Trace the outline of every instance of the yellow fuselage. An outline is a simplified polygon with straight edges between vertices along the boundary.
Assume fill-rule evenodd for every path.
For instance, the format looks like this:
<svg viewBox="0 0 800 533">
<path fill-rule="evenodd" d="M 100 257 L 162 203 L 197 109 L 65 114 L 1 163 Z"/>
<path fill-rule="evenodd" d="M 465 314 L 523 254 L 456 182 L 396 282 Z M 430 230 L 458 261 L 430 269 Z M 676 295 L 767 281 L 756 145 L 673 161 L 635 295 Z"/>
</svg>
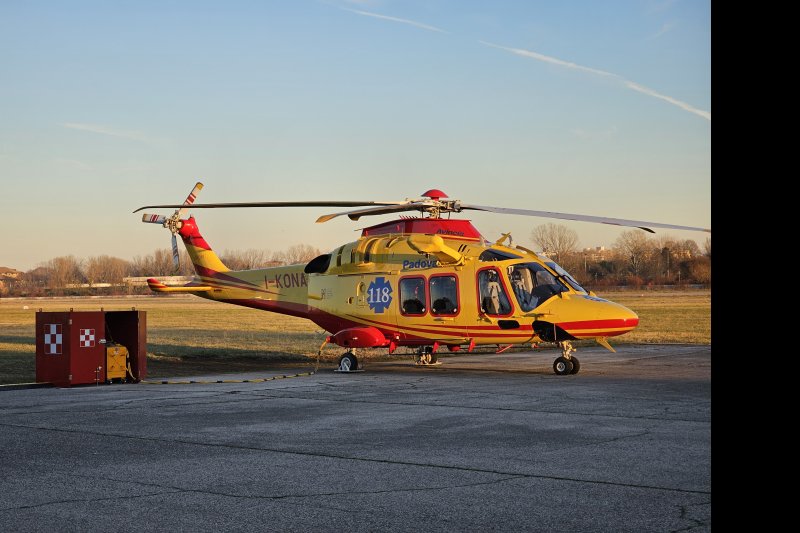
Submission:
<svg viewBox="0 0 800 533">
<path fill-rule="evenodd" d="M 308 318 L 333 334 L 349 328 L 376 328 L 386 338 L 386 346 L 441 344 L 453 347 L 464 345 L 529 343 L 615 336 L 631 330 L 639 323 L 637 315 L 625 307 L 597 297 L 560 275 L 550 260 L 524 248 L 492 244 L 474 236 L 395 233 L 366 234 L 356 241 L 342 246 L 310 263 L 245 271 L 229 271 L 216 258 L 198 232 L 193 236 L 187 232 L 183 237 L 200 277 L 198 295 L 209 299 Z M 524 309 L 515 295 L 510 272 L 523 265 L 530 265 L 559 280 L 559 292 L 540 299 L 535 307 Z M 486 307 L 486 279 L 492 279 L 507 301 L 501 310 Z M 416 299 L 416 307 L 410 310 L 407 306 L 409 299 Z M 445 300 L 448 306 L 437 309 L 437 302 Z M 444 289 L 448 298 L 434 299 Z"/>
</svg>

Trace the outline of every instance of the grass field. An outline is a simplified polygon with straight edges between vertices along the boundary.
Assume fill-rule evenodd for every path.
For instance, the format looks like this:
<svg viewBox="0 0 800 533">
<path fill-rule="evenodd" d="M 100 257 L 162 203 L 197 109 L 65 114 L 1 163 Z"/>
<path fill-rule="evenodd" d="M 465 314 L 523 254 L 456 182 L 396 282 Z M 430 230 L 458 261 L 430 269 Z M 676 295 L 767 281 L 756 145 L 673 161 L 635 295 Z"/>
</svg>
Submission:
<svg viewBox="0 0 800 533">
<path fill-rule="evenodd" d="M 148 296 L 121 298 L 0 299 L 0 384 L 34 382 L 35 378 L 35 311 L 128 310 L 133 308 L 147 312 L 148 377 L 188 376 L 202 373 L 267 369 L 282 365 L 315 364 L 319 348 L 327 334 L 307 320 L 208 301 L 192 296 Z M 640 326 L 631 333 L 611 339 L 611 344 L 636 343 L 672 343 L 711 344 L 711 294 L 709 290 L 663 291 L 634 291 L 630 290 L 597 294 L 628 307 L 640 316 Z M 320 358 L 326 364 L 334 364 L 344 350 L 336 346 L 326 346 Z M 369 358 L 385 358 L 387 350 L 361 350 L 360 355 Z M 479 351 L 494 351 L 495 347 L 486 347 Z M 594 341 L 580 341 L 575 346 Z M 400 348 L 397 353 L 411 353 Z"/>
</svg>

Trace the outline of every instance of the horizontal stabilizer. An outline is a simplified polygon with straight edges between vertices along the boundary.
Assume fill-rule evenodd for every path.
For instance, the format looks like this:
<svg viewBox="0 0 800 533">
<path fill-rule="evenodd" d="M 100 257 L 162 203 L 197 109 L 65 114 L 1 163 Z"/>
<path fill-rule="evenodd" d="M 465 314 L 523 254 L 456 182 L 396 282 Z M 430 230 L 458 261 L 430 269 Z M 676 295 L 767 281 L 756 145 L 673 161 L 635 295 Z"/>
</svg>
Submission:
<svg viewBox="0 0 800 533">
<path fill-rule="evenodd" d="M 154 278 L 149 278 L 147 282 L 150 289 L 155 292 L 186 293 L 191 293 L 208 292 L 214 290 L 214 288 L 210 286 L 192 285 L 172 286 L 168 286 Z"/>
</svg>

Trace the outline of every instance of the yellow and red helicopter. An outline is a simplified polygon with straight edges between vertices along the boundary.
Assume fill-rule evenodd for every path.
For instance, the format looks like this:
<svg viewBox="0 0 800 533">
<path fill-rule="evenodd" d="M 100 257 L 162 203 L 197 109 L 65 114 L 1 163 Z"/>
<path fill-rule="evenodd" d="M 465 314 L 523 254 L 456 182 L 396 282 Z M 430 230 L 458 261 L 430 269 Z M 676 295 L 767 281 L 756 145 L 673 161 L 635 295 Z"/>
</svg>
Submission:
<svg viewBox="0 0 800 533">
<path fill-rule="evenodd" d="M 169 286 L 151 277 L 147 282 L 153 292 L 190 293 L 211 300 L 310 319 L 330 334 L 324 341 L 347 349 L 338 362 L 340 372 L 360 369 L 356 349 L 386 347 L 391 355 L 399 347 L 412 347 L 418 364 L 436 364 L 439 349 L 472 351 L 478 345 L 498 345 L 498 352 L 518 344 L 556 343 L 562 351 L 552 364 L 556 375 L 576 374 L 581 368 L 571 341 L 590 338 L 614 352 L 606 338 L 627 333 L 637 326 L 640 318 L 631 310 L 587 291 L 568 273 L 549 258 L 511 242 L 508 234 L 493 242 L 484 238 L 469 220 L 445 218 L 441 215 L 471 210 L 572 220 L 636 227 L 652 233 L 652 227 L 711 232 L 710 229 L 614 218 L 465 204 L 436 189 L 426 191 L 421 198 L 398 201 L 298 201 L 195 204 L 195 198 L 204 185 L 198 182 L 183 204 L 146 206 L 136 209 L 176 208 L 172 216 L 143 214 L 142 222 L 160 224 L 171 231 L 173 259 L 177 269 L 179 260 L 176 234 L 181 237 L 198 277 L 183 286 Z M 364 216 L 418 211 L 420 216 L 406 217 L 364 228 L 356 241 L 346 243 L 303 264 L 239 271 L 227 268 L 202 236 L 193 215 L 185 218 L 190 208 L 293 207 L 359 207 L 354 210 L 319 216 L 318 224 L 346 214 L 352 221 Z"/>
</svg>

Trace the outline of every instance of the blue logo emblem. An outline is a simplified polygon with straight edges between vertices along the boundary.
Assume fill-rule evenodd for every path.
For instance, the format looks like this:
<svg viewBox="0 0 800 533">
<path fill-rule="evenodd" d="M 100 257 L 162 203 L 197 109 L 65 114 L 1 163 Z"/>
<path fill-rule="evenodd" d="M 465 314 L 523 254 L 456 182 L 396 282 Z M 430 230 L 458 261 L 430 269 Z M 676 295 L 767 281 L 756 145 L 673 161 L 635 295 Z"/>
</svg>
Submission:
<svg viewBox="0 0 800 533">
<path fill-rule="evenodd" d="M 386 308 L 391 304 L 392 298 L 392 288 L 390 282 L 381 276 L 377 278 L 369 284 L 367 292 L 367 301 L 371 309 L 376 313 L 383 313 Z"/>
</svg>

